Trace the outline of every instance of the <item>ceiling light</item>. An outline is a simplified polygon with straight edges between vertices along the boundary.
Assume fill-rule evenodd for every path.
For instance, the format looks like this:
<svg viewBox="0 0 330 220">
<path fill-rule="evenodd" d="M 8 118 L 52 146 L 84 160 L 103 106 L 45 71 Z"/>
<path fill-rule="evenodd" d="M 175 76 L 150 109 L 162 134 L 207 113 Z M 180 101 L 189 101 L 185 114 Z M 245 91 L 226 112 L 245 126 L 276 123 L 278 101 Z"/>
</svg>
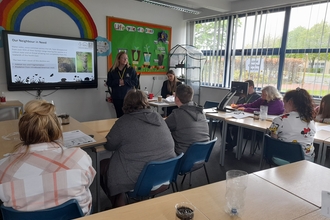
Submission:
<svg viewBox="0 0 330 220">
<path fill-rule="evenodd" d="M 171 4 L 163 2 L 156 1 L 150 0 L 139 0 L 139 1 L 155 5 L 164 7 L 176 10 L 187 13 L 196 14 L 196 15 L 201 13 L 200 12 L 200 11 L 195 10 L 188 8 L 183 7 L 176 5 Z"/>
</svg>

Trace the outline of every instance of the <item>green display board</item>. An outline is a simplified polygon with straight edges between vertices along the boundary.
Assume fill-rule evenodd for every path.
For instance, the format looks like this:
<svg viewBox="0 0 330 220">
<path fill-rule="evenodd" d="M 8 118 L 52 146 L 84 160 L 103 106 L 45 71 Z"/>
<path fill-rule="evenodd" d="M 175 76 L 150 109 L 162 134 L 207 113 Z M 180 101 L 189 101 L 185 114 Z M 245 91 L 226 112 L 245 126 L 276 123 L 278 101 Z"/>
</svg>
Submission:
<svg viewBox="0 0 330 220">
<path fill-rule="evenodd" d="M 168 55 L 171 45 L 171 27 L 164 26 L 130 20 L 112 17 L 107 17 L 107 39 L 111 42 L 112 48 L 111 54 L 108 58 L 108 70 L 110 69 L 118 52 L 124 51 L 128 54 L 129 64 L 135 68 L 138 73 L 147 74 L 163 74 L 167 72 L 169 64 Z"/>
</svg>

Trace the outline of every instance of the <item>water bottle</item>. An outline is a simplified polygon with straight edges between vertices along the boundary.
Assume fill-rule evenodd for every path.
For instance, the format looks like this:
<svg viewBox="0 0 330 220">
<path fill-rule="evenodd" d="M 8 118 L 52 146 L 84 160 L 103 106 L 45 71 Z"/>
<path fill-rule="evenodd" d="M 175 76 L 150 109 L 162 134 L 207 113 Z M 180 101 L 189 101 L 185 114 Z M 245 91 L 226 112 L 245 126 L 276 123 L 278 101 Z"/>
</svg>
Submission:
<svg viewBox="0 0 330 220">
<path fill-rule="evenodd" d="M 149 94 L 146 86 L 144 90 L 144 91 L 148 98 L 148 94 Z"/>
</svg>

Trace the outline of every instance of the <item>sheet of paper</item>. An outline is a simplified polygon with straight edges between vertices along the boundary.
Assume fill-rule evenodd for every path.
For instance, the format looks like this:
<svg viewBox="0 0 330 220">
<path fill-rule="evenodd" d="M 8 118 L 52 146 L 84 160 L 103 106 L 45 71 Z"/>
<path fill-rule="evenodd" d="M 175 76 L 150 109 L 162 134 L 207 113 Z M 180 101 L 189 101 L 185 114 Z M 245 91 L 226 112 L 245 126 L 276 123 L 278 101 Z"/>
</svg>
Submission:
<svg viewBox="0 0 330 220">
<path fill-rule="evenodd" d="M 215 106 L 214 108 L 211 108 L 203 109 L 204 114 L 205 113 L 214 113 L 218 112 Z"/>
<path fill-rule="evenodd" d="M 237 119 L 245 118 L 253 116 L 253 114 L 245 112 L 240 111 L 237 111 L 230 113 L 227 115 Z"/>
<path fill-rule="evenodd" d="M 326 131 L 330 131 L 330 125 L 325 125 L 327 126 L 316 126 L 316 131 L 325 130 Z"/>
<path fill-rule="evenodd" d="M 325 216 L 330 217 L 330 192 L 326 191 L 322 191 L 321 206 L 321 214 Z"/>
<path fill-rule="evenodd" d="M 74 147 L 85 144 L 89 143 L 96 142 L 95 139 L 84 133 L 79 130 L 72 130 L 74 131 L 64 132 L 63 133 L 63 138 L 64 146 L 70 148 L 70 147 Z"/>
</svg>

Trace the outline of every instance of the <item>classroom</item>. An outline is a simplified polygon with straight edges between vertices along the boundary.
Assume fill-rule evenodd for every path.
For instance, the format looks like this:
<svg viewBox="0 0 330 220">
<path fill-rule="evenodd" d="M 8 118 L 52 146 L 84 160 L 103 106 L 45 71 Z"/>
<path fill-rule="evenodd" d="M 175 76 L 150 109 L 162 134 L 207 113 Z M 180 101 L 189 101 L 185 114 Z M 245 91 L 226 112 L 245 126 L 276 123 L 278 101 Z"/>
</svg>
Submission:
<svg viewBox="0 0 330 220">
<path fill-rule="evenodd" d="M 87 212 L 94 213 L 81 219 L 128 219 L 134 217 L 138 219 L 175 219 L 175 204 L 183 202 L 194 210 L 194 219 L 230 219 L 234 216 L 246 219 L 330 219 L 330 214 L 325 212 L 326 192 L 330 192 L 330 188 L 327 184 L 330 177 L 329 161 L 330 133 L 329 125 L 317 121 L 304 135 L 307 139 L 312 132 L 313 142 L 302 150 L 304 160 L 270 168 L 264 162 L 263 157 L 268 151 L 263 148 L 270 141 L 264 136 L 272 129 L 277 130 L 273 115 L 281 115 L 288 106 L 290 99 L 283 101 L 281 113 L 268 114 L 264 120 L 259 119 L 259 108 L 250 110 L 244 104 L 250 101 L 239 103 L 241 88 L 248 94 L 251 86 L 246 80 L 254 80 L 253 90 L 260 98 L 269 86 L 277 89 L 282 100 L 289 91 L 303 92 L 308 91 L 314 106 L 321 106 L 321 99 L 330 92 L 329 81 L 328 42 L 330 30 L 330 15 L 327 9 L 329 2 L 310 0 L 226 0 L 222 1 L 206 0 L 151 1 L 147 0 L 37 0 L 32 2 L 19 0 L 0 0 L 0 30 L 7 38 L 0 38 L 0 112 L 1 156 L 12 151 L 14 146 L 19 143 L 17 123 L 24 114 L 24 108 L 30 100 L 43 100 L 54 105 L 62 123 L 61 128 L 65 135 L 81 135 L 86 142 L 78 144 L 91 158 L 94 180 L 90 184 L 92 206 Z M 192 178 L 192 187 L 188 175 L 183 185 L 174 187 L 173 182 L 165 193 L 161 193 L 154 198 L 117 208 L 104 204 L 110 201 L 102 190 L 102 160 L 116 154 L 111 152 L 108 137 L 109 130 L 116 124 L 118 112 L 111 100 L 107 83 L 110 68 L 121 51 L 127 51 L 127 60 L 136 70 L 140 90 L 153 95 L 149 101 L 152 110 L 165 119 L 165 123 L 170 127 L 166 117 L 170 116 L 173 107 L 179 106 L 176 101 L 166 103 L 157 101 L 162 92 L 163 83 L 168 79 L 168 70 L 173 70 L 177 78 L 193 88 L 192 100 L 203 109 L 202 113 L 207 121 L 208 133 L 212 152 L 209 163 L 204 163 Z M 64 45 L 65 41 L 86 38 L 86 42 L 95 44 L 93 50 L 77 50 L 73 56 L 62 55 L 58 59 L 58 86 L 42 82 L 39 89 L 30 85 L 37 80 L 38 74 L 33 72 L 34 77 L 18 78 L 16 72 L 8 74 L 7 52 L 4 45 L 16 41 L 6 36 L 7 31 L 24 32 L 43 37 L 47 35 L 64 40 L 56 53 L 61 54 L 70 44 Z M 226 170 L 245 170 L 249 180 L 242 191 L 244 209 L 233 208 L 229 211 L 224 208 L 227 204 Z M 157 36 L 156 41 L 145 44 L 143 37 L 124 38 L 121 34 L 123 22 L 127 32 L 139 32 Z M 306 160 L 306 153 L 311 149 L 314 163 Z M 9 74 L 23 84 L 8 83 Z M 51 64 L 45 68 L 49 77 L 54 77 Z M 127 39 L 132 51 L 125 49 L 122 42 Z M 233 137 L 235 144 L 229 146 L 228 135 Z M 12 62 L 11 69 L 20 68 L 18 63 Z M 175 182 L 179 183 L 185 179 L 179 175 Z M 242 110 L 240 114 L 234 114 L 234 108 Z M 37 40 L 39 45 L 48 44 L 44 41 Z M 180 165 L 180 153 L 176 152 L 177 159 Z M 198 57 L 190 56 L 190 51 L 196 53 Z M 22 85 L 29 80 L 31 84 L 26 87 Z M 208 102 L 217 103 L 206 108 Z M 74 75 L 74 82 L 67 80 Z M 45 53 L 40 62 L 49 55 Z M 23 51 L 13 49 L 16 54 Z M 207 175 L 206 166 L 211 178 Z M 189 67 L 192 62 L 195 66 Z"/>
</svg>

